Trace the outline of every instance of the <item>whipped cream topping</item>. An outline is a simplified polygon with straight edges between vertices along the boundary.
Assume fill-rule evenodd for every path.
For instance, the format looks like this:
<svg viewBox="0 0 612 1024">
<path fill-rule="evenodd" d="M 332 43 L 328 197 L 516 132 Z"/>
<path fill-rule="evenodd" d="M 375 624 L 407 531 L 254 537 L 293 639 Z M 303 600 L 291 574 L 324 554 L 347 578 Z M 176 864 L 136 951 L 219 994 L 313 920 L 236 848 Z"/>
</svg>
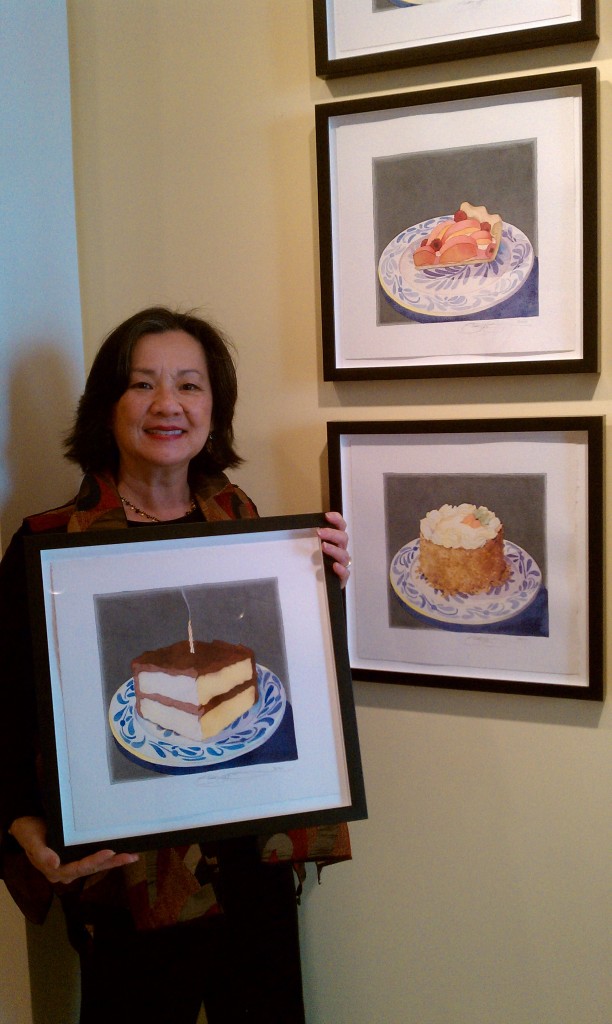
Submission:
<svg viewBox="0 0 612 1024">
<path fill-rule="evenodd" d="M 496 536 L 501 527 L 501 521 L 487 507 L 464 503 L 458 506 L 445 504 L 438 509 L 430 510 L 420 524 L 421 534 L 426 539 L 447 548 L 461 548 L 473 550 L 481 547 Z"/>
</svg>

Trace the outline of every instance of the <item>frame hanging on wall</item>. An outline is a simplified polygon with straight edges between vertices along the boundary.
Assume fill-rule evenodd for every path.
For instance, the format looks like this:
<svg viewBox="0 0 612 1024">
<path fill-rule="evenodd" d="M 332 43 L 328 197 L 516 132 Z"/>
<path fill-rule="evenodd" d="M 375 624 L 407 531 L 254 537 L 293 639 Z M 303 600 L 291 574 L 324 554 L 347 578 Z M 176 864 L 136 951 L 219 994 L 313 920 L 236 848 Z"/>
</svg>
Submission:
<svg viewBox="0 0 612 1024">
<path fill-rule="evenodd" d="M 468 3 L 464 0 L 313 0 L 316 74 L 325 78 L 375 72 L 465 58 L 472 59 L 497 53 L 597 39 L 596 0 L 495 0 L 481 0 L 477 3 Z"/>
<path fill-rule="evenodd" d="M 371 681 L 597 700 L 603 699 L 603 417 L 560 417 L 471 421 L 327 423 L 331 506 L 342 509 L 352 541 L 353 567 L 346 598 L 350 660 L 354 678 Z"/>
<path fill-rule="evenodd" d="M 322 550 L 316 528 L 326 523 L 321 514 L 180 527 L 143 527 L 139 530 L 28 538 L 28 562 L 46 787 L 45 798 L 51 846 L 73 859 L 100 847 L 129 850 L 342 821 L 366 816 L 340 584 Z M 221 640 L 212 677 L 202 664 L 194 679 L 187 650 Z M 186 668 L 175 664 L 175 656 L 186 659 Z"/>
<path fill-rule="evenodd" d="M 512 374 L 598 372 L 597 70 L 591 68 L 456 87 L 321 104 L 316 109 L 322 335 L 325 380 L 340 380 Z"/>
</svg>

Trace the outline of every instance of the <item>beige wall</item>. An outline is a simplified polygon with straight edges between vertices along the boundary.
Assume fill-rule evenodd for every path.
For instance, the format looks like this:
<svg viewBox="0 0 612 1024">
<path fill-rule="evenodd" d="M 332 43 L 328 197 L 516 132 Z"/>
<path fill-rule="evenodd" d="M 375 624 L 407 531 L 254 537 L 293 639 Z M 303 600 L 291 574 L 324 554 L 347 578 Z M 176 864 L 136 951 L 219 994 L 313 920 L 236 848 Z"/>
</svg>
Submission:
<svg viewBox="0 0 612 1024">
<path fill-rule="evenodd" d="M 551 49 L 326 83 L 314 77 L 311 0 L 68 0 L 78 241 L 86 364 L 106 331 L 124 316 L 153 301 L 202 308 L 226 329 L 238 345 L 241 395 L 237 426 L 240 448 L 248 461 L 236 476 L 266 514 L 312 511 L 326 504 L 325 424 L 328 419 L 408 419 L 612 413 L 612 377 L 606 342 L 611 318 L 612 255 L 608 233 L 601 237 L 603 358 L 601 378 L 546 377 L 332 384 L 322 382 L 319 330 L 317 231 L 313 104 L 334 97 L 394 91 L 592 63 L 601 71 L 601 223 L 611 221 L 612 10 L 602 2 L 599 46 Z M 612 756 L 610 705 L 356 683 L 355 689 L 371 818 L 353 826 L 354 861 L 324 872 L 322 886 L 309 882 L 301 911 L 308 1024 L 610 1024 L 610 780 Z"/>
</svg>

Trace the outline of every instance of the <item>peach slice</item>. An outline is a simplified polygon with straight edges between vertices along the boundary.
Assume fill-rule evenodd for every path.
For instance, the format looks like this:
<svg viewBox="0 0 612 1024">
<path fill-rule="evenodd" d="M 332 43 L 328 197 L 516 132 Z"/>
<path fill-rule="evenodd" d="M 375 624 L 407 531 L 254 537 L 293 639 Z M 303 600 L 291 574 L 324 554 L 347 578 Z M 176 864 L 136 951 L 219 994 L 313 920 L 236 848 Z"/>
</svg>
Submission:
<svg viewBox="0 0 612 1024">
<path fill-rule="evenodd" d="M 439 263 L 442 265 L 449 265 L 455 263 L 461 263 L 478 258 L 478 247 L 470 238 L 464 237 L 459 238 L 439 253 Z"/>
<path fill-rule="evenodd" d="M 474 219 L 467 218 L 458 222 L 452 221 L 447 222 L 444 231 L 440 237 L 445 239 L 454 234 L 469 234 L 473 231 L 480 230 L 480 222 Z"/>
<path fill-rule="evenodd" d="M 413 252 L 413 262 L 416 267 L 429 266 L 435 264 L 436 252 L 429 244 L 424 246 L 420 246 Z"/>
</svg>

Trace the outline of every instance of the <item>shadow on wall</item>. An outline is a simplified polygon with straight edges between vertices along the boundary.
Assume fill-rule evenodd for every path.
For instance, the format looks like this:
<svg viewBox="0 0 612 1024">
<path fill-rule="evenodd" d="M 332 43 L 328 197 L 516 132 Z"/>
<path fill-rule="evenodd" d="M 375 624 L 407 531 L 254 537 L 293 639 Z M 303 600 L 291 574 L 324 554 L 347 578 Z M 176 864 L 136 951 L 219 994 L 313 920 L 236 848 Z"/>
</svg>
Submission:
<svg viewBox="0 0 612 1024">
<path fill-rule="evenodd" d="M 68 942 L 63 914 L 59 903 L 54 901 L 44 926 L 30 924 L 26 926 L 32 1012 L 32 1024 L 78 1024 L 80 1001 L 80 987 L 78 957 Z"/>
<path fill-rule="evenodd" d="M 8 382 L 8 402 L 4 409 L 2 475 L 0 486 L 0 523 L 2 542 L 5 547 L 25 516 L 65 502 L 75 493 L 80 471 L 65 460 L 62 453 L 63 438 L 70 425 L 82 385 L 80 365 L 74 370 L 49 339 L 39 342 L 28 339 L 23 357 L 16 356 L 5 378 Z"/>
</svg>

